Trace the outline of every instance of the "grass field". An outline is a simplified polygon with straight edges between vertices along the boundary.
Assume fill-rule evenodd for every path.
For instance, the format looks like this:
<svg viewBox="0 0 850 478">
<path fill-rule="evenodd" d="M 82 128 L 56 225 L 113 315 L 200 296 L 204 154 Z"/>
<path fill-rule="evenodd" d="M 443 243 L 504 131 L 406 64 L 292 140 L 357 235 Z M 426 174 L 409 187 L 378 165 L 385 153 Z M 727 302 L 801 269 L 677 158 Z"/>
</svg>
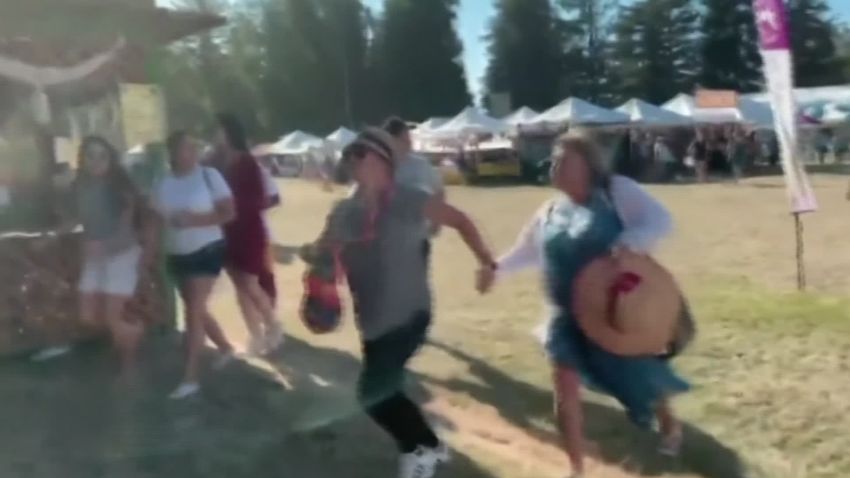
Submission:
<svg viewBox="0 0 850 478">
<path fill-rule="evenodd" d="M 804 219 L 810 294 L 795 294 L 794 229 L 779 178 L 752 179 L 740 185 L 658 186 L 651 189 L 673 212 L 678 228 L 659 256 L 678 275 L 692 300 L 701 330 L 697 345 L 677 363 L 697 388 L 677 403 L 688 426 L 683 456 L 673 462 L 656 457 L 653 438 L 632 428 L 616 405 L 600 397 L 587 395 L 588 435 L 600 445 L 590 476 L 604 478 L 655 476 L 719 478 L 842 478 L 850 476 L 850 359 L 850 313 L 844 297 L 850 295 L 850 252 L 843 247 L 850 232 L 850 205 L 844 201 L 845 181 L 840 175 L 812 178 L 823 210 Z M 2 365 L 0 476 L 51 478 L 253 477 L 315 477 L 378 478 L 395 476 L 395 460 L 389 441 L 357 411 L 351 391 L 359 367 L 356 334 L 349 319 L 342 331 L 325 337 L 310 336 L 295 318 L 302 266 L 282 258 L 279 270 L 285 300 L 282 312 L 291 336 L 284 350 L 266 361 L 251 360 L 210 377 L 201 400 L 174 405 L 164 398 L 179 376 L 179 356 L 173 338 L 153 340 L 146 354 L 146 379 L 140 390 L 129 391 L 111 383 L 111 365 L 101 349 L 84 350 L 61 360 L 41 365 L 14 363 Z M 435 243 L 434 270 L 437 310 L 432 342 L 414 363 L 413 387 L 455 449 L 457 458 L 440 476 L 460 478 L 560 478 L 567 472 L 551 419 L 549 371 L 531 332 L 544 313 L 537 278 L 532 272 L 499 285 L 494 295 L 482 299 L 472 290 L 474 262 L 454 235 L 446 231 Z M 543 187 L 451 188 L 449 197 L 473 216 L 496 249 L 508 247 L 528 216 L 552 193 Z M 273 212 L 274 239 L 285 247 L 313 239 L 334 196 L 311 183 L 284 181 L 285 206 Z M 215 311 L 237 341 L 245 337 L 229 286 L 223 280 L 215 295 Z"/>
</svg>

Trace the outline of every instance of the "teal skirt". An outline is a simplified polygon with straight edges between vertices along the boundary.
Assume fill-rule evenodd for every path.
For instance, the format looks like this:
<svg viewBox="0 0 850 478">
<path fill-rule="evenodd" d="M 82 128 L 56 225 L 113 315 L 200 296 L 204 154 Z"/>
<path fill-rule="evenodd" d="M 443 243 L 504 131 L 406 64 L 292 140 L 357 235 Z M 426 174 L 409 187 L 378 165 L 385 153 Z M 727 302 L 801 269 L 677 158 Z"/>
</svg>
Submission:
<svg viewBox="0 0 850 478">
<path fill-rule="evenodd" d="M 624 406 L 630 419 L 637 425 L 643 428 L 651 428 L 654 423 L 655 407 L 661 399 L 686 392 L 690 389 L 690 385 L 676 374 L 669 361 L 661 357 L 626 357 L 613 354 L 602 349 L 587 339 L 574 319 L 568 314 L 560 313 L 551 319 L 547 328 L 544 343 L 548 355 L 552 362 L 559 366 L 572 368 L 578 372 L 587 388 L 612 396 Z"/>
</svg>

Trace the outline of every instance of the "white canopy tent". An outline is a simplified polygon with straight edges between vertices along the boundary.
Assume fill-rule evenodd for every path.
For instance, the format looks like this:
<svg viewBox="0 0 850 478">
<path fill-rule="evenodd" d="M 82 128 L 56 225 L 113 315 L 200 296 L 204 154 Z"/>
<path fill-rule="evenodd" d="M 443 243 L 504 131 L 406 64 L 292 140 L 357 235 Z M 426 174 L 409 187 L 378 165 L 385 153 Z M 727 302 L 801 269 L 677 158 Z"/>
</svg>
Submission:
<svg viewBox="0 0 850 478">
<path fill-rule="evenodd" d="M 519 126 L 531 123 L 535 117 L 539 116 L 539 112 L 525 106 L 523 106 L 502 120 L 510 126 Z"/>
<path fill-rule="evenodd" d="M 639 99 L 632 99 L 617 108 L 617 111 L 628 115 L 633 123 L 637 123 L 649 126 L 687 126 L 693 124 L 693 120 L 689 117 L 659 107 Z"/>
<path fill-rule="evenodd" d="M 537 126 L 553 125 L 558 127 L 571 124 L 602 125 L 624 124 L 629 122 L 629 116 L 623 113 L 601 107 L 577 98 L 572 97 L 565 100 L 534 118 L 530 124 Z"/>
<path fill-rule="evenodd" d="M 667 110 L 686 117 L 692 118 L 696 109 L 694 96 L 685 94 L 679 94 L 661 106 L 662 109 Z"/>
<path fill-rule="evenodd" d="M 447 137 L 462 138 L 474 135 L 496 135 L 508 132 L 508 125 L 504 122 L 488 115 L 476 107 L 467 107 L 456 116 L 438 128 L 432 131 L 432 135 L 440 137 Z"/>
<path fill-rule="evenodd" d="M 297 130 L 285 136 L 271 146 L 268 151 L 268 154 L 283 155 L 302 155 L 322 151 L 326 146 L 325 140 L 316 136 Z"/>
<path fill-rule="evenodd" d="M 822 113 L 817 119 L 822 123 L 826 125 L 833 126 L 845 124 L 850 124 L 850 112 L 840 107 L 834 103 L 830 103 L 824 106 Z"/>
<path fill-rule="evenodd" d="M 437 117 L 433 117 L 420 124 L 413 130 L 412 129 L 412 134 L 416 135 L 425 136 L 447 123 L 451 118 Z"/>
<path fill-rule="evenodd" d="M 807 88 L 795 88 L 794 95 L 796 102 L 803 107 L 807 107 L 832 103 L 843 105 L 850 105 L 850 85 L 836 85 L 830 86 Z M 769 98 L 767 93 L 757 93 L 755 94 L 745 95 L 748 99 L 762 103 L 769 103 Z"/>
<path fill-rule="evenodd" d="M 356 140 L 358 134 L 344 127 L 341 127 L 326 137 L 326 139 L 336 150 L 341 150 Z"/>
<path fill-rule="evenodd" d="M 736 108 L 697 108 L 695 98 L 686 94 L 680 94 L 663 104 L 662 109 L 690 118 L 697 123 L 742 123 L 751 125 L 761 129 L 768 129 L 773 128 L 773 113 L 769 105 L 755 101 L 746 97 L 740 97 Z"/>
</svg>

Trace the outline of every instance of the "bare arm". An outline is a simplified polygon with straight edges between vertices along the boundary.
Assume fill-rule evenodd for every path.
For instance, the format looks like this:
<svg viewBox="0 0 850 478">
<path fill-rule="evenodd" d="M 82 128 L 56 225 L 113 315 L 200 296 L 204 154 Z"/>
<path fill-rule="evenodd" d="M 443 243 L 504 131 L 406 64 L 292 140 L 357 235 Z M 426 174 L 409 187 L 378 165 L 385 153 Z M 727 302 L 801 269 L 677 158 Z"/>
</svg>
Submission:
<svg viewBox="0 0 850 478">
<path fill-rule="evenodd" d="M 442 200 L 432 196 L 426 203 L 425 208 L 425 214 L 428 219 L 434 223 L 455 229 L 476 257 L 480 264 L 486 267 L 495 267 L 495 262 L 489 249 L 484 242 L 477 227 L 467 215 L 463 212 Z"/>
</svg>

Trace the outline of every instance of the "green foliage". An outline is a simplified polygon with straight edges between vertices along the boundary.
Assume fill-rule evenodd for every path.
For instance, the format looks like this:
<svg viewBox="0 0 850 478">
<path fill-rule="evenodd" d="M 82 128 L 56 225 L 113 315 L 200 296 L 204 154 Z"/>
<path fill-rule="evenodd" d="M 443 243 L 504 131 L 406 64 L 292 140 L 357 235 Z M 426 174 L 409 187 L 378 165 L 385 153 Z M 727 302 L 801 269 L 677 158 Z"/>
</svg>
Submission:
<svg viewBox="0 0 850 478">
<path fill-rule="evenodd" d="M 380 90 L 375 92 L 375 100 L 387 112 L 391 111 L 411 120 L 424 120 L 432 116 L 449 116 L 455 114 L 470 103 L 471 99 L 462 62 L 462 46 L 454 28 L 456 17 L 457 0 L 385 0 L 383 13 L 376 34 L 372 59 L 375 72 L 380 79 Z"/>
<path fill-rule="evenodd" d="M 761 85 L 761 59 L 758 50 L 758 42 L 751 0 L 704 0 L 703 7 L 705 12 L 702 22 L 703 39 L 700 52 L 702 61 L 700 83 L 703 87 L 718 89 L 732 89 L 745 92 L 758 90 Z"/>
<path fill-rule="evenodd" d="M 562 26 L 562 33 L 566 55 L 564 75 L 562 79 L 562 93 L 566 96 L 577 96 L 590 101 L 610 104 L 614 99 L 615 80 L 610 69 L 611 58 L 610 53 L 610 35 L 614 18 L 619 2 L 615 0 L 557 0 L 565 20 Z"/>
<path fill-rule="evenodd" d="M 411 120 L 454 114 L 471 102 L 461 57 L 463 49 L 454 26 L 459 0 L 386 0 L 378 16 L 365 7 L 362 0 L 260 0 L 232 2 L 221 0 L 177 0 L 175 7 L 227 14 L 228 25 L 165 49 L 152 66 L 153 77 L 165 88 L 170 126 L 208 132 L 215 112 L 226 109 L 242 117 L 256 141 L 272 139 L 297 128 L 325 134 L 341 125 L 356 128 L 395 113 Z M 490 61 L 484 80 L 486 93 L 510 93 L 513 105 L 544 109 L 571 95 L 611 106 L 632 96 L 659 103 L 681 92 L 691 92 L 696 85 L 749 92 L 761 88 L 763 76 L 750 0 L 636 0 L 627 4 L 611 0 L 494 0 L 496 11 L 487 33 Z M 844 82 L 850 70 L 850 35 L 835 25 L 825 0 L 789 0 L 798 85 L 815 86 Z"/>
<path fill-rule="evenodd" d="M 367 86 L 366 67 L 367 39 L 365 11 L 358 0 L 287 0 L 267 3 L 262 11 L 266 38 L 266 75 L 264 79 L 265 98 L 272 117 L 271 126 L 273 131 L 280 132 L 303 129 L 319 133 L 327 133 L 342 125 L 354 126 L 364 119 L 367 104 L 364 91 Z"/>
<path fill-rule="evenodd" d="M 842 69 L 841 60 L 838 56 L 836 44 L 837 31 L 830 17 L 830 8 L 824 0 L 789 0 L 789 9 L 794 57 L 794 68 L 796 84 L 803 87 L 837 84 L 847 80 L 846 74 Z"/>
<path fill-rule="evenodd" d="M 486 75 L 487 92 L 508 92 L 515 106 L 525 105 L 535 109 L 546 109 L 560 100 L 560 84 L 564 69 L 562 27 L 550 0 L 499 0 L 496 4 L 497 13 L 491 23 L 488 36 L 490 60 Z"/>
<path fill-rule="evenodd" d="M 696 53 L 699 14 L 691 0 L 644 0 L 623 10 L 616 24 L 612 68 L 619 80 L 618 91 L 621 101 L 636 97 L 658 104 L 678 93 L 692 91 L 698 70 L 699 59 Z"/>
</svg>

